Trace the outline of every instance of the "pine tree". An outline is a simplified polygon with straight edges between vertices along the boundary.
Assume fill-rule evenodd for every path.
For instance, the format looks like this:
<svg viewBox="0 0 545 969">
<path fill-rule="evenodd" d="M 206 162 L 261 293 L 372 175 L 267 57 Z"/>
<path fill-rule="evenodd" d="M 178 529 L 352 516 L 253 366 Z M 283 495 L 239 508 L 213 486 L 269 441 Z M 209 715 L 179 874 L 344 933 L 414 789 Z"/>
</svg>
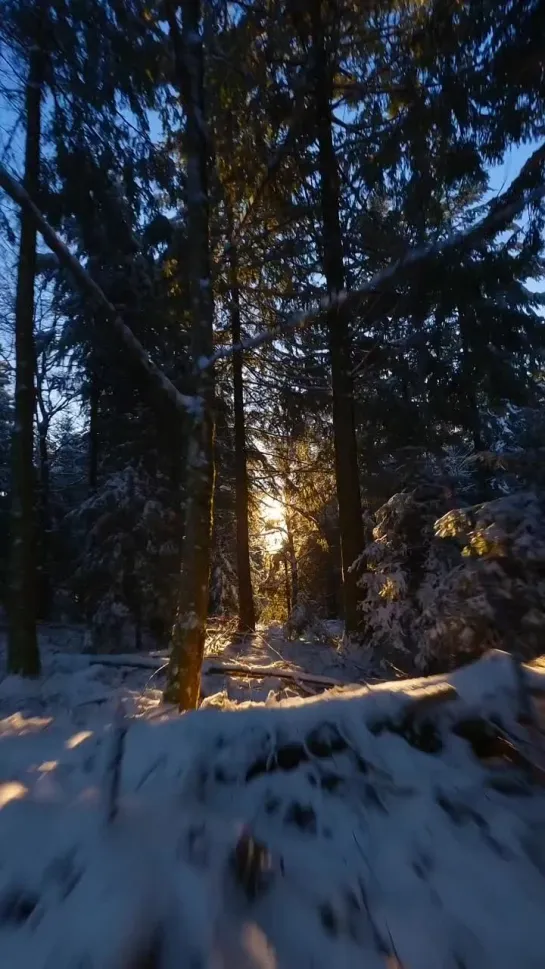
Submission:
<svg viewBox="0 0 545 969">
<path fill-rule="evenodd" d="M 13 413 L 12 402 L 8 389 L 8 376 L 3 366 L 0 370 L 0 601 L 5 610 L 9 600 L 8 592 L 9 538 L 9 517 L 11 498 L 10 494 L 11 484 L 11 448 Z"/>
<path fill-rule="evenodd" d="M 363 544 L 363 534 L 353 396 L 351 355 L 348 318 L 342 306 L 328 312 L 328 328 L 333 400 L 333 429 L 335 449 L 337 496 L 339 511 L 343 581 L 345 630 L 349 634 L 357 631 L 360 620 L 357 607 L 357 589 L 355 577 L 350 568 Z M 345 290 L 338 165 L 334 148 L 332 124 L 333 75 L 336 69 L 330 53 L 337 40 L 335 27 L 328 29 L 323 17 L 322 4 L 317 0 L 312 7 L 312 40 L 316 79 L 315 96 L 319 154 L 319 171 L 321 200 L 323 268 L 329 296 Z M 335 23 L 338 14 L 334 4 L 326 7 L 329 22 Z"/>
<path fill-rule="evenodd" d="M 207 135 L 204 99 L 204 66 L 200 1 L 187 0 L 183 9 L 182 30 L 178 23 L 178 3 L 167 4 L 167 13 L 178 87 L 186 114 L 188 235 L 191 242 L 188 258 L 189 280 L 191 299 L 191 328 L 190 351 L 195 376 L 194 389 L 199 401 L 191 417 L 187 463 L 185 522 L 179 607 L 173 630 L 172 649 L 168 675 L 167 695 L 178 702 L 181 710 L 197 707 L 200 693 L 200 676 L 204 647 L 209 588 L 213 485 L 214 375 L 212 366 L 202 370 L 202 361 L 211 357 L 213 350 L 213 298 L 210 266 L 208 172 L 210 148 Z"/>
<path fill-rule="evenodd" d="M 237 541 L 237 572 L 239 609 L 238 618 L 239 631 L 243 633 L 255 631 L 255 618 L 250 561 L 249 528 L 249 504 L 246 435 L 244 407 L 243 374 L 242 354 L 236 351 L 233 356 L 233 392 L 235 435 L 235 465 Z M 230 297 L 231 335 L 233 348 L 240 344 L 241 336 L 240 296 L 238 284 L 238 268 L 237 249 L 235 244 L 231 244 L 229 254 L 231 286 Z"/>
<path fill-rule="evenodd" d="M 8 671 L 28 676 L 40 675 L 40 663 L 35 620 L 35 590 L 36 584 L 35 559 L 34 486 L 34 433 L 33 429 L 35 398 L 34 296 L 36 272 L 36 227 L 30 216 L 22 212 L 15 316 L 16 338 L 15 416 L 12 451 L 13 463 L 11 537 L 12 547 L 10 620 L 8 644 Z M 41 123 L 41 106 L 47 54 L 45 47 L 45 22 L 47 7 L 45 0 L 37 0 L 30 12 L 30 29 L 31 43 L 28 60 L 25 103 L 26 126 L 24 184 L 31 198 L 37 201 L 40 189 Z"/>
</svg>

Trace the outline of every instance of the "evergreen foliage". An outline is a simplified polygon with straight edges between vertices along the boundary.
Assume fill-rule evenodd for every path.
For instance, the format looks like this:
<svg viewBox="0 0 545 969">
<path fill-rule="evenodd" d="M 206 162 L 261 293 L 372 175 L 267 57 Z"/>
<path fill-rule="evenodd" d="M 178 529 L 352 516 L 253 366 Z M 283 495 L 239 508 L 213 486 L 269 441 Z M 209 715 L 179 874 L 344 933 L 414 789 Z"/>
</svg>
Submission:
<svg viewBox="0 0 545 969">
<path fill-rule="evenodd" d="M 69 263 L 46 257 L 25 206 L 21 230 L 11 203 L 0 206 L 0 260 L 18 267 L 19 299 L 3 283 L 1 343 L 8 365 L 0 394 L 0 580 L 5 598 L 8 503 L 14 505 L 12 583 L 28 592 L 29 610 L 15 665 L 25 673 L 37 669 L 32 644 L 34 619 L 66 614 L 89 623 L 96 650 L 164 644 L 174 623 L 171 693 L 194 706 L 207 614 L 237 616 L 240 634 L 252 632 L 256 620 L 286 619 L 309 610 L 319 619 L 343 618 L 348 632 L 376 658 L 410 666 L 448 665 L 478 653 L 501 632 L 494 595 L 517 601 L 520 614 L 510 619 L 519 652 L 534 653 L 540 607 L 539 567 L 520 547 L 532 519 L 537 549 L 543 487 L 539 456 L 545 446 L 542 365 L 545 337 L 542 308 L 545 147 L 541 145 L 545 89 L 540 41 L 545 15 L 542 0 L 462 2 L 313 0 L 308 4 L 173 0 L 152 6 L 144 0 L 7 0 L 2 9 L 0 97 L 7 119 L 0 147 L 8 175 L 25 176 L 21 144 L 27 141 L 26 189 L 93 284 L 79 290 Z M 148 357 L 188 404 L 185 416 L 149 377 Z M 283 323 L 329 294 L 334 304 L 283 330 Z M 499 190 L 496 169 L 518 151 L 525 160 Z M 130 329 L 143 351 L 131 357 L 119 339 L 120 326 Z M 9 429 L 14 430 L 14 484 L 8 482 Z M 477 537 L 496 529 L 499 545 L 483 550 Z M 409 247 L 424 247 L 418 259 L 403 261 Z M 342 302 L 340 290 L 365 291 Z M 375 286 L 375 273 L 396 268 Z M 14 630 L 24 625 L 20 601 Z"/>
<path fill-rule="evenodd" d="M 462 561 L 442 580 L 439 591 L 440 605 L 435 608 L 437 619 L 430 636 L 430 653 L 438 658 L 440 667 L 474 659 L 490 648 L 500 648 L 526 658 L 533 658 L 542 653 L 545 622 L 545 543 L 543 498 L 531 492 L 518 491 L 513 494 L 467 508 L 450 511 L 436 523 L 436 532 L 440 539 L 453 538 L 461 544 Z"/>
<path fill-rule="evenodd" d="M 91 649 L 100 652 L 129 651 L 135 649 L 165 647 L 175 612 L 177 573 L 179 569 L 181 518 L 177 497 L 165 479 L 158 475 L 150 476 L 144 469 L 127 466 L 124 470 L 105 478 L 97 490 L 67 517 L 74 547 L 80 550 L 75 571 L 68 584 L 90 629 Z"/>
</svg>

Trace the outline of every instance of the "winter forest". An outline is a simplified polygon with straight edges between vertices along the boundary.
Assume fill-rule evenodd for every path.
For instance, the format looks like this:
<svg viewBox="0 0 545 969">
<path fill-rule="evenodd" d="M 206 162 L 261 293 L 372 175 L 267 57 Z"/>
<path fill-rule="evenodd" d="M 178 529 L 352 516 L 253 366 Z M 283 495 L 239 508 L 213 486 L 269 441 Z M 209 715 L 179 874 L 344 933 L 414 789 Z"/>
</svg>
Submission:
<svg viewBox="0 0 545 969">
<path fill-rule="evenodd" d="M 514 646 L 527 656 L 539 652 L 543 632 L 541 447 L 545 446 L 543 394 L 542 234 L 544 66 L 540 43 L 544 12 L 541 2 L 425 2 L 270 4 L 19 0 L 3 4 L 1 29 L 2 244 L 1 551 L 2 598 L 9 621 L 8 669 L 31 676 L 40 670 L 35 621 L 57 619 L 85 623 L 96 651 L 172 647 L 170 678 L 183 707 L 196 706 L 207 615 L 233 621 L 242 634 L 262 623 L 344 619 L 345 635 L 359 642 L 368 662 L 393 664 L 406 672 L 447 669 L 494 646 Z"/>
<path fill-rule="evenodd" d="M 446 750 L 442 777 L 487 777 L 498 760 L 534 791 L 545 775 L 538 699 L 545 684 L 545 494 L 545 73 L 544 0 L 2 0 L 0 13 L 0 595 L 3 660 L 0 706 L 15 764 L 20 738 L 11 718 L 54 717 L 68 762 L 52 746 L 39 760 L 84 773 L 66 738 L 88 724 L 72 711 L 95 703 L 91 731 L 106 758 L 103 774 L 110 821 L 119 814 L 121 791 L 139 791 L 133 736 L 148 737 L 150 774 L 165 791 L 175 775 L 155 762 L 161 728 L 192 738 L 207 765 L 209 785 L 179 767 L 197 801 L 223 813 L 230 782 L 239 792 L 241 816 L 257 818 L 264 795 L 263 845 L 246 832 L 233 846 L 224 832 L 213 854 L 217 870 L 232 857 L 247 902 L 261 892 L 278 804 L 300 790 L 282 818 L 303 839 L 334 830 L 340 859 L 352 801 L 332 796 L 339 784 L 396 821 L 400 855 L 413 841 L 409 808 L 389 807 L 414 775 L 446 825 L 459 826 L 461 806 L 434 792 L 429 757 Z M 306 899 L 330 945 L 361 945 L 355 909 L 367 923 L 368 966 L 530 969 L 540 963 L 545 939 L 540 916 L 522 949 L 476 925 L 482 948 L 451 941 L 468 912 L 446 918 L 436 948 L 411 950 L 384 897 L 373 915 L 364 889 L 361 902 Z M 504 878 L 493 844 L 507 837 L 505 794 L 495 793 L 481 841 L 492 855 L 479 870 L 491 892 L 518 884 L 522 921 L 545 900 L 545 835 Z M 227 966 L 358 965 L 356 957 L 310 946 L 303 957 L 289 932 L 277 936 L 265 918 L 268 956 L 226 929 L 213 936 Z M 100 969 L 163 969 L 153 924 L 135 962 L 122 942 L 95 958 Z M 17 964 L 39 967 L 27 923 L 11 896 L 9 951 Z M 23 769 L 1 768 L 0 805 L 34 788 Z M 75 934 L 53 961 L 59 969 L 77 967 Z M 141 704 L 121 722 L 112 705 L 129 696 Z M 538 836 L 513 794 L 508 810 Z M 6 811 L 0 818 L 0 845 L 14 836 Z M 429 869 L 422 844 L 406 870 Z M 322 771 L 317 786 L 300 772 L 309 760 Z M 440 828 L 446 856 L 457 857 L 456 842 Z M 389 861 L 380 856 L 377 880 L 389 883 Z M 353 777 L 370 761 L 364 795 Z M 52 771 L 63 794 L 73 789 L 58 767 Z M 474 825 L 477 808 L 464 806 L 464 824 Z M 527 857 L 541 851 L 539 880 Z M 0 949 L 6 907 L 0 884 Z M 524 810 L 544 810 L 539 792 Z"/>
</svg>

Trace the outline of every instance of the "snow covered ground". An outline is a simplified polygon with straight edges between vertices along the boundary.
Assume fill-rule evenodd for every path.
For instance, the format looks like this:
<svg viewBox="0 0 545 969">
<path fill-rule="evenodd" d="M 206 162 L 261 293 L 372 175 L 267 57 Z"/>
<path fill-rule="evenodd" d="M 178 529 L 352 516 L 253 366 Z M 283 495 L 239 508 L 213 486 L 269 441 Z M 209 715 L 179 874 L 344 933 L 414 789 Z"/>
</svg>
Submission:
<svg viewBox="0 0 545 969">
<path fill-rule="evenodd" d="M 73 629 L 56 629 L 44 649 L 44 678 L 36 685 L 5 677 L 0 683 L 0 966 L 10 969 L 172 969 L 182 967 L 364 967 L 368 969 L 541 969 L 545 962 L 545 796 L 539 744 L 519 722 L 521 696 L 511 659 L 500 652 L 448 677 L 333 690 L 314 697 L 277 699 L 297 689 L 270 674 L 259 680 L 206 675 L 207 706 L 224 705 L 181 717 L 161 704 L 159 656 L 146 668 L 115 667 L 80 654 L 81 640 Z M 285 643 L 276 635 L 241 652 L 240 644 L 223 649 L 222 661 L 255 666 L 276 663 L 353 684 L 358 670 L 329 647 Z M 525 681 L 536 697 L 545 692 L 545 666 L 525 668 Z"/>
</svg>

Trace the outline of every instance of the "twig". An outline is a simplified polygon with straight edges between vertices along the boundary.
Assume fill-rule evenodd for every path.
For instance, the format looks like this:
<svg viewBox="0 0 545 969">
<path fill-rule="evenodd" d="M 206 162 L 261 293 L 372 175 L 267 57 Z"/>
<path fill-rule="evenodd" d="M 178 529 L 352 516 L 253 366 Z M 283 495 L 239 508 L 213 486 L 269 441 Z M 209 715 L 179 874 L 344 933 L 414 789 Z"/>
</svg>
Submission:
<svg viewBox="0 0 545 969">
<path fill-rule="evenodd" d="M 316 695 L 316 691 L 301 681 L 301 679 L 297 677 L 294 681 L 298 688 L 305 694 L 309 696 L 313 696 Z"/>
</svg>

